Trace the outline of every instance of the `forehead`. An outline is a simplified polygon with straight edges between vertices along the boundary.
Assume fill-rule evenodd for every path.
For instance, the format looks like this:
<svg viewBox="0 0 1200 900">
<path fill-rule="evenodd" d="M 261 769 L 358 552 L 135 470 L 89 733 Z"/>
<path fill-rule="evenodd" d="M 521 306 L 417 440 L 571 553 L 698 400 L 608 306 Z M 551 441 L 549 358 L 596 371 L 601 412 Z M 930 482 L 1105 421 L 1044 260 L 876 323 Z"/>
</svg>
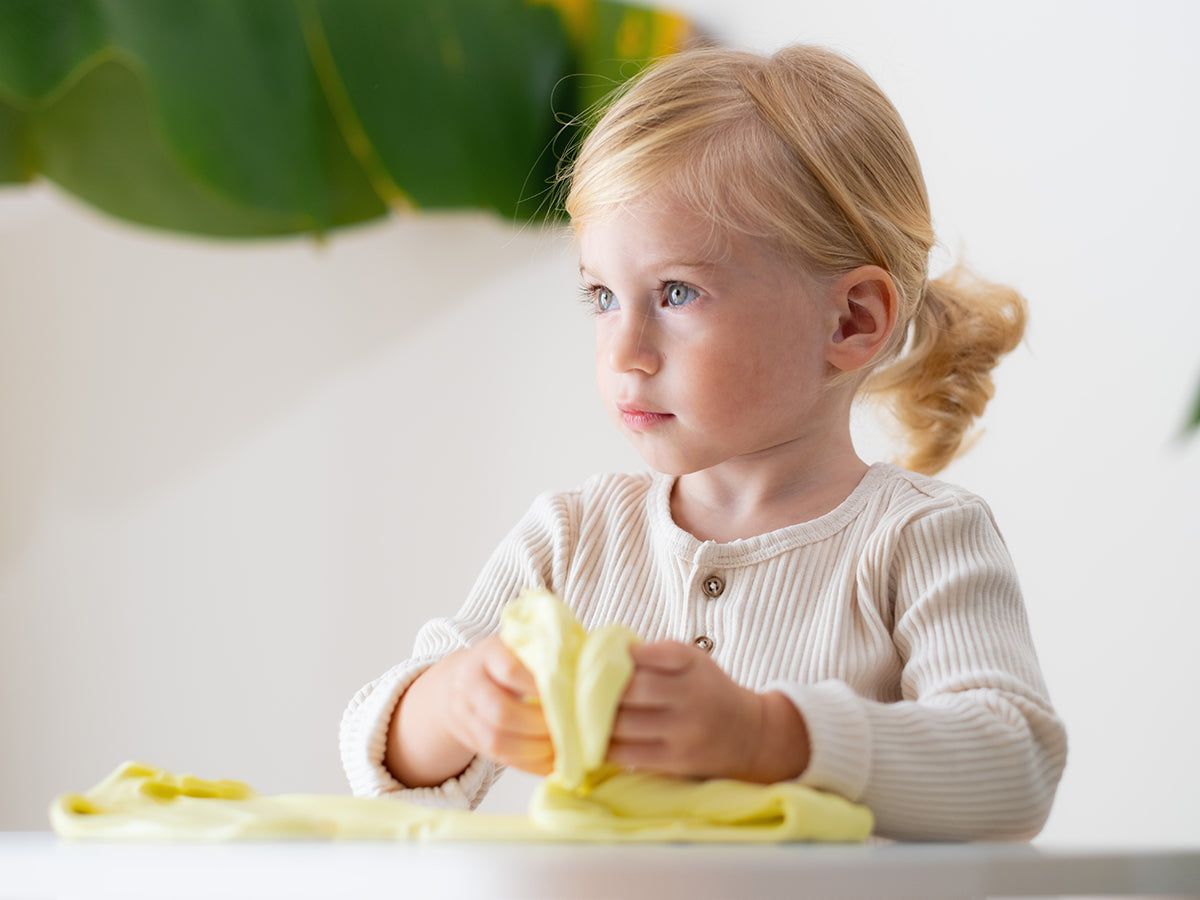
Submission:
<svg viewBox="0 0 1200 900">
<path fill-rule="evenodd" d="M 669 195 L 652 195 L 638 201 L 601 208 L 576 225 L 583 267 L 614 257 L 700 267 L 720 264 L 748 251 L 746 239 L 722 227 L 710 217 Z"/>
<path fill-rule="evenodd" d="M 580 255 L 580 270 L 589 279 L 617 287 L 616 282 L 626 276 L 649 281 L 674 280 L 696 280 L 703 288 L 753 283 L 802 284 L 811 289 L 817 282 L 803 262 L 784 254 L 769 241 L 746 234 L 721 223 L 701 210 L 668 194 L 655 193 L 633 202 L 603 208 L 576 226 Z"/>
</svg>

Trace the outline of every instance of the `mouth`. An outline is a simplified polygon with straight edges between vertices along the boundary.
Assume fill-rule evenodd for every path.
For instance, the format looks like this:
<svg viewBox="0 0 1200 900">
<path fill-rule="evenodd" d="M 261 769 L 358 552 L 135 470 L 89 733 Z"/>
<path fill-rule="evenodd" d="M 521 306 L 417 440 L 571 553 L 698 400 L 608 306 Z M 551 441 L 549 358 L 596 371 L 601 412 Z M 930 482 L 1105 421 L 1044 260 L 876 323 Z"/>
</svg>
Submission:
<svg viewBox="0 0 1200 900">
<path fill-rule="evenodd" d="M 664 423 L 674 418 L 672 414 L 642 409 L 632 405 L 618 404 L 617 409 L 621 416 L 623 422 L 626 427 L 636 431 L 643 431 Z"/>
</svg>

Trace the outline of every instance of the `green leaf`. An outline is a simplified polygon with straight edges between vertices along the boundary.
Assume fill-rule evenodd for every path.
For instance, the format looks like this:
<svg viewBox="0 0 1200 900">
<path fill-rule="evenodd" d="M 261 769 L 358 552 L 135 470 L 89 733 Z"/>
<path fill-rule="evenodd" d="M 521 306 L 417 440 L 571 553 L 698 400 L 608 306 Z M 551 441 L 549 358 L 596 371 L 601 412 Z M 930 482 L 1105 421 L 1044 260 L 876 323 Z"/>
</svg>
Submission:
<svg viewBox="0 0 1200 900">
<path fill-rule="evenodd" d="M 21 106 L 29 106 L 63 88 L 68 79 L 90 59 L 100 53 L 106 41 L 101 16 L 93 0 L 5 0 L 0 5 L 0 89 Z"/>
<path fill-rule="evenodd" d="M 515 0 L 479 0 L 475 2 L 375 3 L 364 0 L 313 0 L 321 40 L 328 49 L 326 85 L 350 107 L 341 111 L 359 127 L 393 186 L 418 207 L 485 206 L 517 219 L 535 215 L 555 162 L 547 151 L 557 128 L 550 105 L 553 88 L 570 61 L 563 20 L 552 9 Z"/>
<path fill-rule="evenodd" d="M 57 56 L 71 61 L 46 70 L 35 84 L 44 97 L 85 56 L 95 67 L 53 102 L 39 101 L 42 108 L 22 139 L 0 131 L 0 177 L 14 181 L 40 166 L 47 176 L 105 211 L 140 223 L 216 235 L 267 235 L 314 231 L 380 216 L 387 210 L 348 149 L 316 79 L 292 0 L 171 0 L 104 0 L 102 17 L 96 4 L 50 2 L 40 18 L 24 0 L 1 8 L 0 26 L 17 23 L 32 46 L 67 46 L 70 42 L 55 35 L 83 33 L 80 21 L 89 23 L 87 50 Z M 6 54 L 10 76 L 15 72 L 26 95 L 35 83 L 26 60 Z M 108 36 L 97 39 L 103 19 Z M 52 27 L 52 14 L 60 16 L 59 28 Z M 127 65 L 102 62 L 115 56 Z M 24 17 L 13 11 L 27 7 Z"/>
<path fill-rule="evenodd" d="M 0 98 L 0 184 L 7 183 L 23 182 L 31 179 L 34 167 L 28 156 L 26 147 L 27 115 L 22 111 L 10 105 Z"/>
<path fill-rule="evenodd" d="M 323 95 L 316 104 L 317 125 L 324 176 L 320 186 L 324 193 L 323 200 L 326 216 L 322 226 L 331 228 L 364 222 L 385 215 L 388 211 L 388 205 L 369 177 L 357 155 L 352 152 L 327 100 Z"/>
<path fill-rule="evenodd" d="M 324 172 L 316 111 L 324 101 L 309 60 L 306 43 L 292 0 L 109 0 L 107 7 L 113 42 L 132 56 L 147 83 L 164 137 L 182 165 L 204 182 L 236 202 L 281 215 L 306 217 L 319 225 L 328 222 L 320 187 Z"/>
<path fill-rule="evenodd" d="M 154 124 L 144 82 L 118 62 L 107 62 L 92 70 L 54 104 L 36 114 L 33 145 L 43 173 L 71 193 L 113 215 L 147 225 L 208 235 L 235 236 L 290 233 L 313 227 L 310 219 L 257 210 L 237 203 L 197 182 L 178 162 L 163 143 Z"/>
<path fill-rule="evenodd" d="M 516 219 L 555 216 L 549 191 L 561 149 L 568 146 L 588 91 L 578 72 L 597 72 L 592 91 L 597 96 L 640 68 L 643 59 L 668 52 L 687 24 L 680 17 L 611 0 L 21 0 L 0 0 L 0 182 L 26 181 L 40 172 L 102 210 L 143 224 L 210 235 L 269 235 L 326 229 L 383 215 L 387 202 L 425 207 L 484 207 Z"/>
</svg>

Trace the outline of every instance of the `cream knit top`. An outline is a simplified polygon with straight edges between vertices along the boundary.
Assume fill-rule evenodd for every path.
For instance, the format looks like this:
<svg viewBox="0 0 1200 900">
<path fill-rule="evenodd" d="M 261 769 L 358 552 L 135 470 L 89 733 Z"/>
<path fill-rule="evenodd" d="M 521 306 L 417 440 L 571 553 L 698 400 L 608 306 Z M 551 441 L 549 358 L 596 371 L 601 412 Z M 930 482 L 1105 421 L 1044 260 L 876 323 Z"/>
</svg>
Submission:
<svg viewBox="0 0 1200 900">
<path fill-rule="evenodd" d="M 588 631 L 611 621 L 626 624 L 646 640 L 674 639 L 702 645 L 735 681 L 756 691 L 779 690 L 791 699 L 805 720 L 811 743 L 811 761 L 798 781 L 864 803 L 874 812 L 878 835 L 909 840 L 1028 839 L 1044 825 L 1066 758 L 1066 734 L 1049 701 L 1039 669 L 1014 568 L 988 507 L 977 496 L 957 487 L 886 464 L 875 464 L 848 498 L 822 518 L 731 543 L 703 542 L 676 526 L 669 512 L 672 477 L 656 474 L 598 476 L 574 491 L 543 495 L 495 551 L 457 616 L 429 621 L 417 635 L 413 657 L 366 686 L 352 699 L 341 724 L 341 754 L 352 789 L 358 796 L 392 794 L 413 802 L 464 808 L 476 806 L 499 773 L 497 765 L 481 757 L 440 787 L 407 789 L 382 765 L 389 721 L 404 689 L 437 658 L 497 631 L 501 607 L 526 587 L 546 588 L 562 596 Z"/>
</svg>

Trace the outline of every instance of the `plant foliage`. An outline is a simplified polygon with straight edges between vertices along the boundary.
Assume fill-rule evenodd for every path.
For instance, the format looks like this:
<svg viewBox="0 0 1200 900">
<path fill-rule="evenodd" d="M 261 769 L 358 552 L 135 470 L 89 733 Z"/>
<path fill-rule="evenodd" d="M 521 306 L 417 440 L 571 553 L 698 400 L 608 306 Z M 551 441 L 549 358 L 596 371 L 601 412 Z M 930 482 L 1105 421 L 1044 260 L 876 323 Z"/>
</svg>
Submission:
<svg viewBox="0 0 1200 900">
<path fill-rule="evenodd" d="M 196 234 L 235 237 L 319 232 L 381 216 L 390 208 L 486 208 L 518 221 L 556 216 L 548 191 L 558 159 L 585 109 L 651 58 L 670 52 L 686 39 L 689 25 L 677 14 L 605 0 L 6 0 L 0 4 L 0 182 L 17 183 L 43 177 L 105 212 L 144 225 Z"/>
</svg>

